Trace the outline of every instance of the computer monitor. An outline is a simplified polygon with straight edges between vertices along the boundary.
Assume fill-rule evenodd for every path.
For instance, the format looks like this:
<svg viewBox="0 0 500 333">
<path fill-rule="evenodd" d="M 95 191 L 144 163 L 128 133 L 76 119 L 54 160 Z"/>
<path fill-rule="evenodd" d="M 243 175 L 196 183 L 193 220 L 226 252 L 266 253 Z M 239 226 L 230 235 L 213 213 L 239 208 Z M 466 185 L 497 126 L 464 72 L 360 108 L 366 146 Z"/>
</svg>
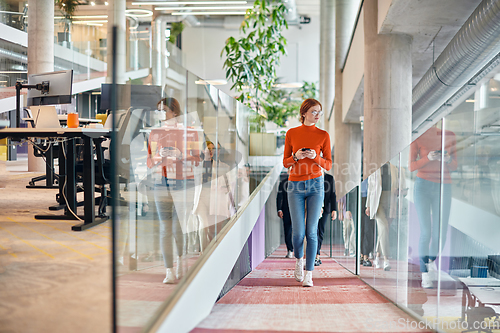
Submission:
<svg viewBox="0 0 500 333">
<path fill-rule="evenodd" d="M 36 89 L 32 89 L 28 90 L 28 95 L 27 106 L 47 105 L 66 104 L 71 104 L 73 75 L 73 70 L 64 70 L 66 71 L 49 72 L 51 73 L 34 74 L 28 75 L 28 85 L 34 85 L 48 82 L 49 84 L 48 92 L 43 92 Z"/>
<path fill-rule="evenodd" d="M 119 84 L 116 86 L 117 92 L 117 110 L 126 110 L 128 107 L 139 108 L 146 110 L 155 110 L 158 102 L 161 98 L 161 87 L 152 85 L 137 85 Z M 105 111 L 111 108 L 111 84 L 101 84 L 101 95 L 99 109 L 101 111 Z"/>
</svg>

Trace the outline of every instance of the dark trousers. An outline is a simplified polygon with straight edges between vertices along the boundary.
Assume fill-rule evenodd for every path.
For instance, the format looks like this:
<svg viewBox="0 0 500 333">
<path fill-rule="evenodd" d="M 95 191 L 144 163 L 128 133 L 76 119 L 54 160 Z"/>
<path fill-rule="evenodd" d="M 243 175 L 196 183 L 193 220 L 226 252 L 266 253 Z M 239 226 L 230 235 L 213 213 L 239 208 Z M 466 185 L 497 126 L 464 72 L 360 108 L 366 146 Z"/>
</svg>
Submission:
<svg viewBox="0 0 500 333">
<path fill-rule="evenodd" d="M 285 239 L 285 243 L 288 251 L 293 251 L 293 244 L 292 237 L 293 233 L 292 228 L 291 218 L 289 214 L 284 214 L 283 216 L 283 220 Z"/>
<path fill-rule="evenodd" d="M 366 208 L 366 204 L 367 198 L 362 196 L 361 228 L 360 233 L 361 231 L 361 254 L 368 256 L 370 252 L 374 251 L 375 227 L 375 221 L 370 219 L 370 218 L 365 212 Z"/>
<path fill-rule="evenodd" d="M 330 221 L 331 217 L 331 212 L 324 212 L 320 219 L 319 218 L 318 229 L 318 240 L 317 255 L 320 255 L 320 250 L 322 245 L 326 223 Z"/>
</svg>

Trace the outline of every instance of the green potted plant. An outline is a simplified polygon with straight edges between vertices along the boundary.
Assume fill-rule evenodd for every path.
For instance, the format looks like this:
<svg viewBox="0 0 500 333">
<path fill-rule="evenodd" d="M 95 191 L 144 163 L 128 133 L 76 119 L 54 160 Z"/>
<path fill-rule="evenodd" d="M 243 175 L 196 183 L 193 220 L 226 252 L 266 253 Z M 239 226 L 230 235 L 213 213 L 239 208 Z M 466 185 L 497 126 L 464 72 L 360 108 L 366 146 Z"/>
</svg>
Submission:
<svg viewBox="0 0 500 333">
<path fill-rule="evenodd" d="M 285 16 L 287 10 L 284 4 L 276 0 L 256 0 L 253 7 L 247 10 L 239 31 L 244 34 L 241 38 L 230 37 L 226 40 L 226 44 L 221 53 L 221 57 L 226 56 L 223 67 L 226 71 L 226 78 L 234 83 L 230 89 L 235 89 L 242 94 L 237 98 L 242 102 L 254 107 L 259 105 L 252 105 L 251 102 L 257 102 L 259 96 L 262 92 L 271 90 L 276 79 L 276 69 L 280 62 L 280 56 L 286 54 L 286 39 L 282 34 L 283 29 L 289 29 Z"/>
<path fill-rule="evenodd" d="M 300 106 L 303 100 L 309 98 L 317 98 L 318 92 L 317 85 L 313 82 L 308 82 L 304 81 L 302 86 L 298 89 L 289 90 L 279 89 L 274 89 L 269 92 L 266 97 L 261 99 L 261 105 L 265 112 L 267 118 L 261 117 L 261 120 L 266 120 L 274 123 L 279 127 L 283 127 L 287 126 L 287 121 L 291 118 L 298 117 Z M 286 131 L 284 129 L 277 138 L 277 146 L 280 147 L 284 144 L 284 140 Z"/>
<path fill-rule="evenodd" d="M 287 9 L 282 2 L 275 0 L 256 0 L 252 8 L 248 9 L 239 31 L 244 35 L 238 39 L 234 37 L 228 38 L 221 53 L 221 57 L 226 57 L 223 67 L 226 71 L 226 78 L 233 83 L 232 88 L 240 93 L 238 100 L 250 106 L 256 113 L 251 119 L 250 150 L 250 155 L 274 155 L 276 147 L 276 138 L 274 134 L 262 133 L 264 122 L 267 117 L 264 109 L 260 106 L 259 99 L 265 91 L 271 91 L 277 77 L 276 70 L 280 62 L 280 56 L 286 54 L 286 39 L 282 34 L 283 29 L 289 29 L 285 16 Z"/>
<path fill-rule="evenodd" d="M 174 22 L 170 24 L 170 32 L 169 41 L 173 44 L 177 45 L 177 37 L 181 34 L 185 27 L 183 23 L 181 22 Z"/>
<path fill-rule="evenodd" d="M 73 21 L 73 17 L 79 4 L 79 0 L 56 0 L 56 3 L 61 11 L 63 15 L 64 19 L 64 32 L 58 32 L 58 42 L 71 42 L 71 34 L 70 30 L 72 21 Z"/>
</svg>

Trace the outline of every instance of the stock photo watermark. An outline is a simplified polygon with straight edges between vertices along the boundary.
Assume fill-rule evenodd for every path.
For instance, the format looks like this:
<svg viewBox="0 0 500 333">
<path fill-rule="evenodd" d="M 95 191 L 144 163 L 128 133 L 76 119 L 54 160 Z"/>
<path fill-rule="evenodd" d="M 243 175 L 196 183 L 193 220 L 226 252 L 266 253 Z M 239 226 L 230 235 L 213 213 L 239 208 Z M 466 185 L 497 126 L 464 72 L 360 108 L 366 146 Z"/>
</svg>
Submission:
<svg viewBox="0 0 500 333">
<path fill-rule="evenodd" d="M 471 323 L 464 321 L 457 320 L 455 321 L 444 321 L 436 318 L 432 319 L 426 319 L 422 321 L 417 321 L 407 318 L 399 318 L 397 321 L 393 320 L 387 320 L 371 318 L 367 318 L 363 325 L 367 328 L 375 330 L 405 330 L 412 329 L 435 330 L 466 330 L 470 329 L 477 330 L 481 329 L 484 330 L 500 329 L 500 321 L 475 321 Z"/>
</svg>

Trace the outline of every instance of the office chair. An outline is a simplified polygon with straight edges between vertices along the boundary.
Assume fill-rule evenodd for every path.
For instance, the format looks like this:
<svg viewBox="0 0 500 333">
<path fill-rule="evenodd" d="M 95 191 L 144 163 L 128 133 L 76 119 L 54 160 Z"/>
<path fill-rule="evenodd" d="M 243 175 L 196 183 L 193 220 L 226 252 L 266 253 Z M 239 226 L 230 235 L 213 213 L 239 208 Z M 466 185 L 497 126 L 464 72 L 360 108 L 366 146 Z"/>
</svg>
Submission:
<svg viewBox="0 0 500 333">
<path fill-rule="evenodd" d="M 95 171 L 95 190 L 101 194 L 96 200 L 99 205 L 98 214 L 102 217 L 106 212 L 106 207 L 108 204 L 108 198 L 111 192 L 107 187 L 111 184 L 111 162 L 109 156 L 110 140 L 103 138 L 94 139 L 94 155 L 96 156 Z M 116 125 L 117 129 L 116 138 L 119 146 L 117 160 L 117 178 L 118 182 L 125 185 L 125 190 L 127 190 L 127 186 L 130 181 L 131 174 L 130 171 L 130 151 L 129 146 L 124 138 L 131 123 L 132 110 L 130 109 L 125 112 L 120 112 L 116 113 Z M 77 160 L 76 168 L 77 182 L 82 182 L 83 178 L 83 163 Z M 104 128 L 111 128 L 113 115 L 108 116 Z M 127 205 L 126 201 L 123 197 L 119 197 L 119 205 Z"/>
<path fill-rule="evenodd" d="M 32 178 L 26 188 L 58 188 L 58 186 L 53 183 L 58 184 L 58 179 L 59 175 L 55 173 L 54 164 L 55 159 L 58 159 L 59 145 L 48 144 L 45 140 L 43 143 L 37 146 L 34 146 L 34 156 L 39 157 L 44 157 L 46 164 L 46 174 Z M 54 106 L 34 106 L 27 110 L 29 117 L 27 120 L 30 122 L 33 128 L 60 128 L 60 123 Z M 41 180 L 46 180 L 46 185 L 35 185 L 36 182 L 43 181 Z"/>
</svg>

